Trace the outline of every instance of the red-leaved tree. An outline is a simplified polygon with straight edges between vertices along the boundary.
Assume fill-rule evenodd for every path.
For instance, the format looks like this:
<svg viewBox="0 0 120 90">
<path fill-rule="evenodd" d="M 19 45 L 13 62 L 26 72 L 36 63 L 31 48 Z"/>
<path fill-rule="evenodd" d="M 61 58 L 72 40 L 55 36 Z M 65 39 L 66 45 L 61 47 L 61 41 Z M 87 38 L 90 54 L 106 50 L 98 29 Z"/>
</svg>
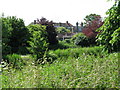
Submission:
<svg viewBox="0 0 120 90">
<path fill-rule="evenodd" d="M 92 38 L 96 37 L 96 35 L 100 32 L 96 32 L 96 28 L 97 29 L 103 25 L 103 23 L 102 19 L 100 15 L 92 14 L 88 15 L 87 15 L 84 20 L 85 20 L 85 25 L 83 29 L 82 30 L 82 31 L 87 37 Z"/>
</svg>

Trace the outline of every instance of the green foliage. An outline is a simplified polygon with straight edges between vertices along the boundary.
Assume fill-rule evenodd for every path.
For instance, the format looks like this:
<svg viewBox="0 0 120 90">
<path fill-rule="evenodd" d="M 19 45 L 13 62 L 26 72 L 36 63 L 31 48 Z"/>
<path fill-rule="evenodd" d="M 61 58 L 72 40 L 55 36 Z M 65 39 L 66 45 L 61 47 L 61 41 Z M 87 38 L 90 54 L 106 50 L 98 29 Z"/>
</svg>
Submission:
<svg viewBox="0 0 120 90">
<path fill-rule="evenodd" d="M 24 47 L 26 46 L 22 45 L 27 43 L 27 38 L 28 40 L 29 33 L 26 27 L 25 26 L 24 21 L 22 19 L 18 18 L 17 18 L 14 16 L 11 17 L 8 17 L 8 19 L 9 19 L 13 30 L 11 32 L 10 43 L 9 43 L 12 48 L 12 52 L 15 53 L 17 53 L 19 51 L 19 47 L 22 47 L 20 46 Z"/>
<path fill-rule="evenodd" d="M 77 37 L 82 36 L 80 37 L 84 37 L 86 36 L 82 33 L 79 33 L 75 34 L 73 37 L 72 35 L 71 42 L 73 42 L 74 43 L 77 38 Z"/>
<path fill-rule="evenodd" d="M 120 26 L 118 29 L 114 31 L 114 32 L 111 36 L 113 37 L 111 41 L 109 42 L 112 44 L 118 44 L 116 43 L 120 42 L 120 34 L 119 36 L 120 32 Z"/>
<path fill-rule="evenodd" d="M 9 45 L 11 34 L 12 29 L 13 30 L 11 26 L 11 24 L 8 18 L 1 17 L 0 19 L 2 19 L 2 54 L 4 55 L 12 53 L 11 52 L 11 46 Z"/>
<path fill-rule="evenodd" d="M 29 34 L 27 29 L 24 24 L 24 21 L 22 19 L 18 18 L 17 18 L 14 16 L 10 17 L 2 17 L 2 37 L 3 43 L 2 41 L 3 47 L 3 54 L 18 53 L 19 51 L 19 47 L 26 47 L 27 40 L 29 35 L 27 34 Z"/>
<path fill-rule="evenodd" d="M 63 40 L 67 43 L 71 43 L 71 41 L 72 40 L 68 39 Z"/>
<path fill-rule="evenodd" d="M 118 39 L 120 35 L 120 28 L 119 30 L 120 26 L 120 13 L 119 15 L 120 11 L 120 1 L 115 1 L 117 2 L 113 5 L 114 6 L 110 8 L 107 12 L 108 15 L 110 15 L 106 18 L 102 27 L 97 30 L 100 32 L 102 32 L 96 37 L 98 37 L 97 41 L 101 44 L 99 45 L 104 45 L 105 50 L 108 50 L 108 52 L 119 51 L 120 51 L 119 44 L 120 46 L 120 39 Z"/>
<path fill-rule="evenodd" d="M 48 19 L 41 17 L 43 18 L 35 20 L 34 24 L 39 24 L 47 26 L 46 27 L 47 36 L 48 42 L 50 45 L 53 45 L 58 43 L 58 41 L 56 37 L 57 35 L 55 28 L 52 21 L 46 20 Z"/>
<path fill-rule="evenodd" d="M 61 33 L 61 34 L 70 33 L 70 30 L 65 28 L 66 27 L 57 27 L 56 30 L 58 34 Z"/>
<path fill-rule="evenodd" d="M 30 46 L 29 48 L 28 46 L 28 50 L 34 55 L 36 55 L 36 62 L 39 63 L 44 60 L 43 59 L 43 58 L 46 51 L 48 47 L 47 38 L 46 39 L 47 36 L 46 27 L 41 25 L 35 24 L 37 25 L 29 25 L 28 28 L 31 36 L 30 37 L 30 41 L 28 41 L 28 42 Z"/>
<path fill-rule="evenodd" d="M 50 45 L 53 45 L 58 43 L 57 37 L 56 39 L 57 34 L 55 30 L 55 27 L 52 25 L 48 25 L 47 27 L 46 25 L 47 37 L 48 41 Z"/>
<path fill-rule="evenodd" d="M 71 48 L 75 48 L 80 46 L 77 46 L 70 42 L 72 41 L 68 40 L 64 39 L 66 40 L 60 41 L 59 42 L 59 43 L 54 45 L 50 45 L 49 47 L 49 51 L 50 50 L 63 49 Z"/>
<path fill-rule="evenodd" d="M 90 38 L 86 37 L 83 33 L 79 33 L 75 35 L 71 38 L 71 40 L 74 44 L 79 45 L 83 47 L 92 46 L 96 44 L 95 39 L 96 38 Z"/>
<path fill-rule="evenodd" d="M 96 14 L 91 14 L 89 15 L 88 15 L 84 18 L 85 22 L 84 23 L 85 25 L 83 26 L 85 26 L 90 23 L 96 19 L 95 17 L 97 16 L 101 16 Z"/>
<path fill-rule="evenodd" d="M 68 52 L 65 52 L 69 54 L 69 56 L 68 58 L 63 56 L 62 55 L 53 62 L 55 63 L 50 64 L 40 65 L 36 65 L 31 62 L 31 61 L 28 56 L 27 58 L 29 62 L 21 71 L 12 68 L 10 69 L 3 68 L 2 77 L 2 88 L 35 88 L 33 87 L 40 88 L 95 88 L 99 90 L 103 89 L 112 88 L 119 88 L 118 65 L 118 53 L 116 53 L 106 54 L 105 52 L 101 52 L 102 48 L 100 47 L 93 47 L 89 48 L 76 48 L 76 50 L 71 48 Z M 70 57 L 69 51 L 71 53 L 76 52 L 80 55 L 79 57 L 75 57 L 71 56 Z M 57 56 L 56 51 L 51 52 L 50 54 L 55 57 Z M 61 55 L 62 53 L 65 51 L 63 50 L 59 50 Z M 103 55 L 103 57 L 101 57 L 98 55 L 100 52 L 100 55 Z M 94 54 L 95 53 L 99 56 L 95 56 Z M 91 55 L 87 53 L 87 52 L 91 53 Z"/>
<path fill-rule="evenodd" d="M 64 56 L 65 59 L 70 57 L 72 58 L 76 57 L 74 58 L 77 58 L 83 55 L 83 54 L 87 56 L 88 55 L 94 55 L 95 57 L 99 57 L 97 56 L 102 57 L 103 57 L 104 54 L 105 56 L 105 52 L 103 53 L 102 49 L 104 48 L 102 47 L 91 47 L 88 49 L 89 48 L 84 48 L 78 47 L 80 48 L 72 48 L 71 50 L 71 48 L 60 50 L 62 49 L 58 49 L 54 51 L 49 51 L 50 55 L 52 53 L 56 54 L 54 55 L 58 57 L 55 58 L 63 58 Z M 107 53 L 107 52 L 106 51 L 106 53 Z"/>
<path fill-rule="evenodd" d="M 5 56 L 4 59 L 9 65 L 10 66 L 17 69 L 22 69 L 22 68 L 25 63 L 21 57 L 20 55 L 16 54 L 9 54 Z"/>
</svg>

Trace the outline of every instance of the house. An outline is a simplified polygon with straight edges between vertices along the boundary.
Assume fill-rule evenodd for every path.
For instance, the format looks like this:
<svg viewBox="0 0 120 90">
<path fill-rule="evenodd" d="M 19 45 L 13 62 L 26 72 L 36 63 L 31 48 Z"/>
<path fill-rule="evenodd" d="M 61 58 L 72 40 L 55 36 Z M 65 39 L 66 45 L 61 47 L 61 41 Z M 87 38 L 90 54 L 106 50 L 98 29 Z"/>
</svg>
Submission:
<svg viewBox="0 0 120 90">
<path fill-rule="evenodd" d="M 70 32 L 72 33 L 61 34 L 61 33 L 57 35 L 57 37 L 59 40 L 63 40 L 69 38 L 70 38 L 74 35 L 79 32 L 83 32 L 82 31 L 83 26 L 81 22 L 80 26 L 78 22 L 77 21 L 76 26 L 74 26 L 67 21 L 65 22 L 67 23 L 60 23 L 62 22 L 56 23 L 55 22 L 53 23 L 54 27 L 58 28 L 56 27 L 64 27 L 72 31 Z"/>
<path fill-rule="evenodd" d="M 70 30 L 72 31 L 70 32 L 74 32 L 74 29 L 75 27 L 67 21 L 65 22 L 67 23 L 60 23 L 62 22 L 56 23 L 54 21 L 53 25 L 55 25 L 53 26 L 57 28 L 58 27 L 64 27 Z"/>
</svg>

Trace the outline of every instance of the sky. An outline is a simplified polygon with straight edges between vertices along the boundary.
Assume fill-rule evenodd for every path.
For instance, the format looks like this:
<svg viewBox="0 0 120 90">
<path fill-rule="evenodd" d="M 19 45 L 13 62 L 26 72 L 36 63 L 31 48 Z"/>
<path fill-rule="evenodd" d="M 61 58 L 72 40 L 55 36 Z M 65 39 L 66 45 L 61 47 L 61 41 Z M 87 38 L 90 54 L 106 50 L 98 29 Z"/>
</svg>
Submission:
<svg viewBox="0 0 120 90">
<path fill-rule="evenodd" d="M 25 25 L 27 25 L 29 24 L 38 18 L 44 17 L 49 20 L 51 21 L 51 20 L 55 22 L 61 22 L 63 23 L 67 21 L 72 24 L 75 25 L 77 21 L 78 22 L 81 23 L 85 17 L 85 16 L 90 14 L 93 13 L 101 15 L 103 17 L 107 16 L 105 14 L 105 12 L 114 4 L 114 0 L 109 2 L 106 1 L 108 0 L 1 0 L 0 3 L 0 13 L 4 13 L 5 16 L 16 16 L 17 18 L 21 18 L 25 21 Z"/>
</svg>

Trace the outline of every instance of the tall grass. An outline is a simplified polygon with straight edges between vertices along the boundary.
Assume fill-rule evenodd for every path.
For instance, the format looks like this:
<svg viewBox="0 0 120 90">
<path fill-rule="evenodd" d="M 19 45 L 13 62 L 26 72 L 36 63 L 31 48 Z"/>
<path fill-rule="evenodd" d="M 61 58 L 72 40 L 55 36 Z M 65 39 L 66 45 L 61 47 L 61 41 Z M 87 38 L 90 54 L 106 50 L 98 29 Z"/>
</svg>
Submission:
<svg viewBox="0 0 120 90">
<path fill-rule="evenodd" d="M 118 81 L 118 53 L 114 53 L 108 54 L 102 51 L 101 47 L 93 47 L 89 48 L 75 48 L 71 49 L 61 50 L 50 51 L 49 53 L 54 56 L 57 57 L 57 60 L 56 60 L 51 64 L 48 63 L 44 65 L 36 65 L 33 63 L 31 58 L 27 57 L 23 57 L 24 60 L 27 60 L 28 63 L 27 64 L 22 70 L 17 70 L 12 68 L 6 69 L 8 68 L 3 68 L 2 79 L 2 87 L 5 88 L 118 88 L 119 84 L 120 85 Z"/>
</svg>

